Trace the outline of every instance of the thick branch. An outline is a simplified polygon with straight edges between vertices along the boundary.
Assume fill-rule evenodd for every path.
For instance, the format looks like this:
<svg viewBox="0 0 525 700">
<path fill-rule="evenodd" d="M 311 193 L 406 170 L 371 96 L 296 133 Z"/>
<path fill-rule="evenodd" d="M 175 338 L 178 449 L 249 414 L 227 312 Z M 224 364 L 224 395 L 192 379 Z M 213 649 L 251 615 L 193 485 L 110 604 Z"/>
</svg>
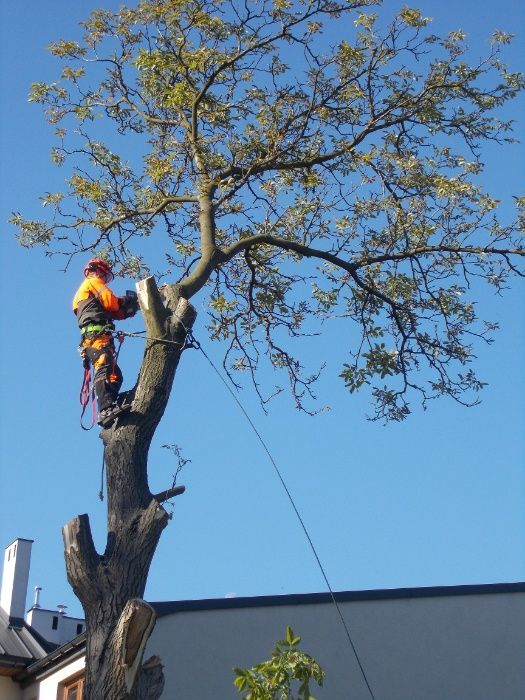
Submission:
<svg viewBox="0 0 525 700">
<path fill-rule="evenodd" d="M 286 239 L 268 234 L 259 234 L 249 238 L 241 239 L 222 251 L 225 261 L 229 260 L 239 253 L 250 249 L 258 245 L 268 245 L 292 251 L 304 257 L 313 257 L 322 259 L 336 266 L 343 268 L 351 274 L 355 274 L 357 266 L 353 263 L 342 260 L 334 254 Z"/>
<path fill-rule="evenodd" d="M 199 219 L 201 250 L 201 256 L 195 268 L 179 286 L 182 295 L 186 298 L 190 298 L 205 285 L 211 274 L 224 260 L 222 251 L 216 246 L 215 237 L 215 212 L 212 197 L 216 186 L 209 182 L 203 190 L 199 198 Z"/>
<path fill-rule="evenodd" d="M 100 558 L 94 546 L 88 514 L 83 514 L 75 517 L 62 528 L 67 577 L 75 592 L 84 605 L 87 597 L 96 600 L 95 586 L 93 584 Z"/>
<path fill-rule="evenodd" d="M 153 495 L 153 497 L 159 504 L 169 500 L 174 497 L 183 494 L 187 488 L 183 485 L 178 485 L 161 492 Z"/>
<path fill-rule="evenodd" d="M 118 621 L 114 635 L 115 645 L 120 651 L 121 664 L 123 668 L 125 682 L 128 693 L 132 690 L 141 664 L 144 651 L 147 641 L 155 624 L 156 616 L 154 609 L 145 601 L 138 599 L 132 599 L 127 602 Z"/>
<path fill-rule="evenodd" d="M 225 251 L 226 259 L 229 259 L 238 252 L 249 249 L 255 245 L 262 244 L 272 245 L 287 250 L 291 250 L 305 257 L 313 257 L 321 259 L 347 271 L 354 280 L 358 286 L 372 294 L 395 309 L 397 306 L 392 300 L 377 289 L 364 282 L 357 274 L 358 265 L 340 259 L 336 255 L 289 240 L 264 234 L 247 239 L 242 239 L 238 241 Z"/>
<path fill-rule="evenodd" d="M 197 315 L 195 308 L 189 303 L 185 297 L 181 296 L 180 295 L 174 307 L 169 307 L 172 309 L 169 321 L 170 332 L 175 339 L 179 341 L 182 347 L 187 333 L 192 329 Z"/>
<path fill-rule="evenodd" d="M 302 256 L 319 258 L 347 271 L 354 277 L 357 270 L 361 268 L 384 262 L 403 260 L 420 256 L 431 253 L 455 253 L 463 255 L 485 255 L 490 254 L 503 256 L 518 255 L 525 258 L 525 250 L 517 248 L 503 249 L 490 246 L 454 246 L 442 245 L 417 247 L 396 253 L 390 253 L 372 257 L 366 257 L 354 262 L 348 262 L 331 253 L 293 241 L 268 234 L 260 234 L 249 238 L 241 239 L 222 251 L 226 262 L 239 253 L 250 249 L 258 245 L 268 245 L 287 250 L 291 250 Z"/>
<path fill-rule="evenodd" d="M 168 314 L 165 308 L 160 294 L 155 282 L 154 277 L 150 276 L 138 282 L 136 286 L 140 306 L 144 319 L 148 335 L 156 337 L 163 337 L 165 334 L 165 326 Z"/>
<path fill-rule="evenodd" d="M 93 541 L 90 526 L 88 514 L 77 515 L 62 528 L 66 562 L 74 559 L 82 564 L 82 567 L 88 570 L 94 571 L 99 561 L 99 556 L 96 551 Z"/>
</svg>

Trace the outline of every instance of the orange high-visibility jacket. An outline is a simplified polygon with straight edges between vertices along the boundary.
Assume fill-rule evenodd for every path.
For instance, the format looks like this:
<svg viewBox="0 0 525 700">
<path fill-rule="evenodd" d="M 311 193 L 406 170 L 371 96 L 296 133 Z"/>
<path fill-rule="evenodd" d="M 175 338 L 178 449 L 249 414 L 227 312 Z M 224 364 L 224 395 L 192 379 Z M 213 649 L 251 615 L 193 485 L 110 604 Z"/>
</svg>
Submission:
<svg viewBox="0 0 525 700">
<path fill-rule="evenodd" d="M 78 323 L 80 327 L 89 324 L 99 324 L 104 325 L 114 320 L 120 320 L 126 318 L 126 314 L 121 307 L 121 298 L 116 296 L 105 284 L 101 278 L 94 276 L 85 279 L 74 296 L 72 307 L 74 312 L 77 316 Z"/>
</svg>

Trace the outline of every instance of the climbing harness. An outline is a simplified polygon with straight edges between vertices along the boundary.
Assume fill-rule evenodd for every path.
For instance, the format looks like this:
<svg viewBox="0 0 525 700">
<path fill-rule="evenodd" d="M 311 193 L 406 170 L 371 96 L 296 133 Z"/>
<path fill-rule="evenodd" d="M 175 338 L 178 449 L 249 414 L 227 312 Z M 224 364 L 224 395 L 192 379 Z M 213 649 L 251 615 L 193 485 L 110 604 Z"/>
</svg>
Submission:
<svg viewBox="0 0 525 700">
<path fill-rule="evenodd" d="M 86 348 L 81 345 L 79 351 L 83 361 L 84 373 L 79 398 L 82 409 L 80 419 L 80 425 L 83 430 L 88 431 L 92 429 L 97 421 L 96 400 L 94 381 L 94 373 L 91 372 L 91 363 L 86 353 Z M 83 338 L 89 334 L 94 337 L 106 334 L 112 335 L 118 341 L 118 348 L 112 352 L 112 361 L 111 372 L 115 371 L 120 351 L 125 338 L 125 334 L 119 331 L 115 331 L 113 327 L 98 325 L 87 325 L 81 329 L 81 334 Z M 84 425 L 83 418 L 91 398 L 92 417 L 90 426 Z M 100 348 L 100 355 L 107 351 L 109 348 Z"/>
<path fill-rule="evenodd" d="M 87 324 L 80 329 L 81 336 L 90 335 L 96 336 L 112 332 L 115 326 L 106 324 L 107 325 L 93 324 Z"/>
</svg>

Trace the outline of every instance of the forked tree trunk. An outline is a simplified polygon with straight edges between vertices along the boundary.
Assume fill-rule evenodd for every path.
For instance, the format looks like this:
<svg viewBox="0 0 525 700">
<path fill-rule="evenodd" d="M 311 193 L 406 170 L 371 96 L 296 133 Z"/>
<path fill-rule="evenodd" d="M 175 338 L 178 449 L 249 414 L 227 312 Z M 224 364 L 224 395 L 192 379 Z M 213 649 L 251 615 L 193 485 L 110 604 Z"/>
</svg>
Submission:
<svg viewBox="0 0 525 700">
<path fill-rule="evenodd" d="M 150 566 L 158 541 L 169 518 L 161 503 L 170 496 L 170 491 L 155 496 L 150 491 L 147 479 L 147 460 L 150 443 L 167 404 L 177 366 L 181 356 L 186 329 L 191 328 L 195 319 L 195 312 L 185 299 L 180 298 L 176 288 L 165 287 L 160 294 L 152 277 L 138 284 L 140 306 L 145 320 L 147 336 L 175 342 L 170 344 L 157 341 L 147 341 L 139 379 L 135 388 L 131 413 L 118 419 L 112 427 L 102 431 L 107 472 L 108 535 L 105 553 L 98 554 L 94 546 L 87 514 L 78 516 L 63 527 L 67 576 L 84 609 L 87 626 L 87 640 L 84 700 L 127 700 L 159 698 L 163 683 L 160 660 L 151 659 L 141 669 L 144 647 L 156 621 L 153 609 L 142 600 Z"/>
</svg>

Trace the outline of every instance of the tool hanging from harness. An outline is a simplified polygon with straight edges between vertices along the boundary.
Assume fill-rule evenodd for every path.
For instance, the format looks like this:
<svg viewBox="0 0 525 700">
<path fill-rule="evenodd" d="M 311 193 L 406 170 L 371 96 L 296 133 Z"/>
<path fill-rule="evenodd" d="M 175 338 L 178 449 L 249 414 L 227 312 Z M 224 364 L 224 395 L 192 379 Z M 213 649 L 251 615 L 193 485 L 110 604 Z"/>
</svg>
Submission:
<svg viewBox="0 0 525 700">
<path fill-rule="evenodd" d="M 92 380 L 91 367 L 90 363 L 87 357 L 83 356 L 83 360 L 84 374 L 79 397 L 82 408 L 80 419 L 80 424 L 83 430 L 89 431 L 94 425 L 96 421 L 96 399 L 95 395 L 94 384 Z M 84 414 L 91 397 L 92 411 L 92 421 L 88 428 L 83 423 Z"/>
<path fill-rule="evenodd" d="M 82 358 L 84 371 L 82 383 L 80 391 L 79 398 L 82 409 L 80 417 L 80 424 L 82 429 L 86 431 L 91 430 L 97 421 L 96 398 L 94 382 L 94 377 L 91 371 L 91 364 L 89 359 L 86 354 L 86 348 L 79 345 L 79 351 Z M 82 332 L 83 336 L 87 331 L 92 335 L 97 333 L 101 334 L 110 332 L 119 342 L 112 364 L 116 365 L 119 355 L 121 347 L 125 337 L 123 333 L 119 332 L 115 332 L 106 326 L 87 326 Z M 91 424 L 88 426 L 84 425 L 83 418 L 91 398 L 91 408 Z"/>
</svg>

